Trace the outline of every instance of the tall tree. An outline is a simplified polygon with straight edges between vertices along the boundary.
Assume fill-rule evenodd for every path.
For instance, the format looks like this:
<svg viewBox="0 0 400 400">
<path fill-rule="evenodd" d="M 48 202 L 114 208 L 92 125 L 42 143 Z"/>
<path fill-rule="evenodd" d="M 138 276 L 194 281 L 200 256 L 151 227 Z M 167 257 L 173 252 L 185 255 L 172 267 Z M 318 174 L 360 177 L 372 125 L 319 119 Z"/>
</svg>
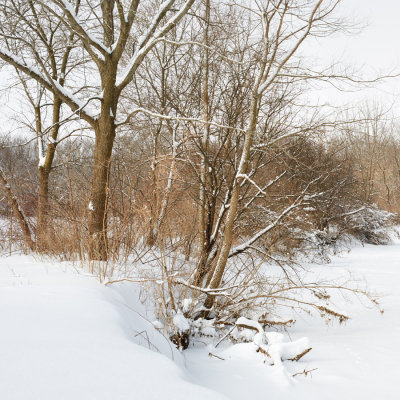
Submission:
<svg viewBox="0 0 400 400">
<path fill-rule="evenodd" d="M 90 201 L 89 206 L 89 255 L 91 259 L 106 260 L 108 256 L 107 243 L 107 203 L 112 150 L 118 123 L 118 107 L 122 91 L 129 85 L 146 56 L 179 22 L 189 10 L 195 0 L 178 1 L 170 0 L 161 2 L 155 1 L 151 10 L 148 3 L 137 0 L 124 1 L 120 0 L 104 0 L 99 3 L 88 0 L 77 0 L 73 2 L 66 0 L 36 0 L 33 5 L 35 12 L 28 10 L 25 1 L 10 1 L 2 0 L 0 4 L 0 17 L 3 22 L 10 18 L 17 24 L 21 24 L 30 35 L 29 41 L 22 32 L 15 32 L 10 29 L 1 29 L 2 43 L 0 49 L 0 58 L 35 80 L 89 124 L 95 132 L 95 140 Z M 39 24 L 45 23 L 50 15 L 53 23 L 61 24 L 68 33 L 79 39 L 84 58 L 89 57 L 92 64 L 92 70 L 97 77 L 86 77 L 75 76 L 62 87 L 58 78 L 52 75 L 48 61 L 38 47 L 39 32 L 32 27 L 39 19 Z M 5 37 L 10 40 L 27 45 L 22 54 L 5 45 Z M 140 12 L 144 13 L 147 21 L 143 27 L 136 19 Z M 87 90 L 88 85 L 93 87 L 91 91 Z"/>
<path fill-rule="evenodd" d="M 247 125 L 244 134 L 244 142 L 233 184 L 225 222 L 223 238 L 208 281 L 209 289 L 215 289 L 220 286 L 229 258 L 232 252 L 233 232 L 239 209 L 240 196 L 243 182 L 252 179 L 249 175 L 249 163 L 254 142 L 259 127 L 263 98 L 277 83 L 287 77 L 300 79 L 301 75 L 296 65 L 291 64 L 303 42 L 310 36 L 316 33 L 330 30 L 328 18 L 339 3 L 325 0 L 308 1 L 280 0 L 275 1 L 271 0 L 261 3 L 257 3 L 251 11 L 259 20 L 259 45 L 253 83 L 250 95 L 250 107 L 248 112 Z M 241 246 L 250 245 L 271 229 L 267 225 Z M 210 309 L 214 302 L 215 296 L 209 295 L 206 300 L 204 305 L 206 309 Z M 296 201 L 278 217 L 280 219 L 296 206 Z"/>
</svg>

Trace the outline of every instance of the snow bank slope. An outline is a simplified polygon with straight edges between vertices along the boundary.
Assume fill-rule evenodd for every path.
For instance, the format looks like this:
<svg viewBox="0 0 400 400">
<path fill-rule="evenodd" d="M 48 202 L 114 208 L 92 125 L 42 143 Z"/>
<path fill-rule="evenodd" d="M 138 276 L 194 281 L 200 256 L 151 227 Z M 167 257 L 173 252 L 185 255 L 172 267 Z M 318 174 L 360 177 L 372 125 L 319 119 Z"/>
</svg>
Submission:
<svg viewBox="0 0 400 400">
<path fill-rule="evenodd" d="M 0 258 L 0 399 L 5 400 L 47 400 L 158 399 L 196 399 L 221 400 L 226 398 L 216 393 L 187 381 L 184 370 L 166 356 L 134 343 L 141 338 L 152 338 L 149 347 L 169 346 L 168 342 L 160 335 L 141 317 L 130 312 L 112 288 L 102 287 L 94 278 L 80 274 L 70 267 L 36 262 L 28 256 L 14 256 L 10 258 Z M 170 355 L 179 361 L 180 354 L 169 348 Z"/>
<path fill-rule="evenodd" d="M 213 350 L 214 354 L 224 359 L 209 358 L 204 350 L 190 349 L 187 353 L 189 368 L 200 383 L 228 396 L 232 400 L 241 400 L 249 397 L 278 400 L 338 400 L 400 400 L 400 241 L 391 245 L 385 246 L 358 246 L 349 253 L 333 259 L 330 265 L 314 265 L 310 268 L 317 278 L 333 279 L 347 276 L 350 271 L 354 278 L 366 278 L 369 288 L 382 294 L 381 304 L 385 311 L 383 315 L 376 309 L 367 308 L 356 299 L 351 303 L 346 302 L 344 297 L 338 295 L 335 300 L 338 309 L 347 313 L 351 318 L 345 325 L 328 326 L 317 316 L 311 317 L 304 314 L 292 315 L 298 322 L 290 331 L 290 335 L 293 340 L 303 337 L 309 337 L 313 350 L 297 363 L 284 362 L 285 370 L 263 364 L 263 357 L 252 350 L 252 344 L 240 344 L 223 350 L 219 348 Z M 313 370 L 312 377 L 303 375 L 291 376 L 304 370 Z"/>
<path fill-rule="evenodd" d="M 252 343 L 211 349 L 199 342 L 196 347 L 185 352 L 186 361 L 154 327 L 143 316 L 147 313 L 143 305 L 139 303 L 135 285 L 104 287 L 93 278 L 78 272 L 65 264 L 47 264 L 34 261 L 31 257 L 21 256 L 0 259 L 0 400 L 137 400 L 201 400 L 241 400 L 249 398 L 281 400 L 347 399 L 358 400 L 400 400 L 399 371 L 400 355 L 400 242 L 387 246 L 368 246 L 355 248 L 349 254 L 335 258 L 330 265 L 315 265 L 311 268 L 316 277 L 330 279 L 346 275 L 347 269 L 357 276 L 365 276 L 371 288 L 385 294 L 382 300 L 385 313 L 367 309 L 358 303 L 349 304 L 339 295 L 336 300 L 337 308 L 348 313 L 352 319 L 343 326 L 326 326 L 319 318 L 305 315 L 294 315 L 298 322 L 289 332 L 293 340 L 308 336 L 313 348 L 299 363 L 284 362 L 283 366 L 270 366 L 264 363 L 264 356 L 256 352 Z M 291 376 L 304 370 L 313 370 L 312 377 L 301 375 Z M 210 351 L 218 357 L 208 357 Z"/>
</svg>

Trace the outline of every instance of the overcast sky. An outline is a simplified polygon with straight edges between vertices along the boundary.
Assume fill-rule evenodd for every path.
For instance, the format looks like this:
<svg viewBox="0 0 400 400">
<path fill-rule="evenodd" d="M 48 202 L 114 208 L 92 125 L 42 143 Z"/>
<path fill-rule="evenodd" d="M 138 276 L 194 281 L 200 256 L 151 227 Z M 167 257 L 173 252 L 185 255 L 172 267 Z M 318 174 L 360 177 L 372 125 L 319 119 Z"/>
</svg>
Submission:
<svg viewBox="0 0 400 400">
<path fill-rule="evenodd" d="M 400 73 L 400 0 L 343 0 L 338 10 L 340 14 L 351 20 L 356 21 L 364 26 L 358 34 L 347 35 L 339 33 L 330 38 L 325 38 L 321 41 L 319 46 L 315 46 L 311 51 L 319 58 L 323 59 L 326 65 L 338 60 L 347 65 L 352 65 L 366 77 L 371 77 L 379 74 Z M 331 90 L 327 91 L 321 90 L 318 94 L 322 99 L 330 102 L 349 103 L 368 101 L 376 101 L 390 104 L 396 101 L 400 93 L 400 77 L 388 80 L 372 89 L 364 90 L 354 93 L 339 94 Z M 400 115 L 400 109 L 396 114 Z"/>
<path fill-rule="evenodd" d="M 353 61 L 359 61 L 371 64 L 379 68 L 386 68 L 392 66 L 398 66 L 400 58 L 399 54 L 400 42 L 400 26 L 399 22 L 400 12 L 400 2 L 397 0 L 343 0 L 340 10 L 361 21 L 365 21 L 368 25 L 363 29 L 361 33 L 352 37 L 348 37 L 341 43 Z"/>
</svg>

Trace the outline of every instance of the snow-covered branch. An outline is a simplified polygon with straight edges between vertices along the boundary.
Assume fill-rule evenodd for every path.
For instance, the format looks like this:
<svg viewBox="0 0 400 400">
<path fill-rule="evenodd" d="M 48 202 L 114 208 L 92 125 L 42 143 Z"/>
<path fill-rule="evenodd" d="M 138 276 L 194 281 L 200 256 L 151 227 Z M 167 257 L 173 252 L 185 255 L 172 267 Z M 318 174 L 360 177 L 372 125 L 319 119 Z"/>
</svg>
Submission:
<svg viewBox="0 0 400 400">
<path fill-rule="evenodd" d="M 305 199 L 307 191 L 312 184 L 321 179 L 321 176 L 308 183 L 306 187 L 296 199 L 287 207 L 282 211 L 276 219 L 264 228 L 262 229 L 245 242 L 242 244 L 235 247 L 231 250 L 229 254 L 229 258 L 236 256 L 242 253 L 248 249 L 254 243 L 259 239 L 278 225 L 282 219 L 295 209 L 301 206 L 303 199 Z M 317 195 L 312 195 L 307 197 L 309 199 L 314 197 Z"/>
<path fill-rule="evenodd" d="M 156 113 L 144 108 L 137 108 L 130 112 L 125 121 L 119 123 L 116 125 L 121 126 L 127 124 L 135 114 L 142 113 L 152 117 L 170 121 L 188 122 L 202 124 L 207 124 L 214 127 L 224 129 L 234 130 L 240 132 L 245 132 L 245 130 L 237 127 L 228 126 L 226 125 L 211 121 L 205 121 L 199 118 L 189 117 L 183 117 L 170 115 L 166 115 L 158 113 Z"/>
<path fill-rule="evenodd" d="M 157 31 L 157 28 L 167 13 L 175 2 L 174 0 L 166 0 L 161 5 L 157 13 L 145 34 L 139 39 L 137 49 L 131 58 L 125 70 L 117 80 L 116 86 L 120 92 L 128 85 L 145 56 L 149 53 L 154 46 L 163 39 L 166 34 L 173 29 L 176 25 L 186 14 L 193 4 L 195 0 L 187 0 L 177 13 L 172 17 Z"/>
<path fill-rule="evenodd" d="M 92 114 L 85 108 L 91 99 L 83 103 L 67 89 L 55 80 L 50 80 L 46 77 L 34 66 L 19 58 L 6 49 L 4 48 L 0 48 L 0 58 L 10 64 L 20 71 L 24 73 L 32 78 L 48 90 L 57 96 L 75 112 L 78 112 L 84 120 L 93 125 L 97 117 L 96 115 Z"/>
</svg>

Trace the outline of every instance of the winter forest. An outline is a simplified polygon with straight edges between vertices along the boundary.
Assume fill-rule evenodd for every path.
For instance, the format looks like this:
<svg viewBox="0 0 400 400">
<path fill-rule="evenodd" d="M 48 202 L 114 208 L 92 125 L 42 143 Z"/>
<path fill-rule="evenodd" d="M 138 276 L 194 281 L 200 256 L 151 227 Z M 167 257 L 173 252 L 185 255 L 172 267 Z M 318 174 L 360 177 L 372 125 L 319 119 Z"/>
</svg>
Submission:
<svg viewBox="0 0 400 400">
<path fill-rule="evenodd" d="M 398 377 L 400 296 L 396 282 L 400 282 L 400 130 L 397 100 L 381 101 L 379 96 L 367 97 L 366 90 L 400 87 L 400 61 L 380 69 L 356 62 L 324 56 L 339 35 L 345 41 L 366 31 L 369 22 L 347 10 L 345 0 L 0 0 L 0 398 L 5 400 L 162 399 L 308 399 L 399 399 Z"/>
</svg>

